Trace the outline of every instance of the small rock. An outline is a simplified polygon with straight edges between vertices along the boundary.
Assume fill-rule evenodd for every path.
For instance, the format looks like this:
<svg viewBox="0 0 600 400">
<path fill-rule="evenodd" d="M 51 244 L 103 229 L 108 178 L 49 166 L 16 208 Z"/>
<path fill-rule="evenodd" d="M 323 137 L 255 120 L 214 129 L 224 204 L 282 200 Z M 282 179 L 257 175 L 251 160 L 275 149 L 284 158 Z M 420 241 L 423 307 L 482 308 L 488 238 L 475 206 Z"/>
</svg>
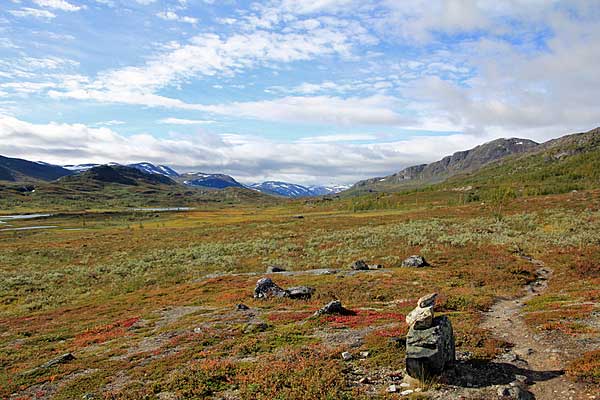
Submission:
<svg viewBox="0 0 600 400">
<path fill-rule="evenodd" d="M 399 394 L 402 396 L 407 396 L 415 392 L 413 391 L 415 390 L 408 389 L 403 391 Z"/>
<path fill-rule="evenodd" d="M 82 399 L 85 400 L 94 400 L 96 398 L 94 394 L 90 393 L 87 393 L 82 396 Z"/>
<path fill-rule="evenodd" d="M 343 360 L 347 361 L 352 359 L 353 357 L 351 353 L 347 352 L 343 352 L 341 355 Z"/>
<path fill-rule="evenodd" d="M 48 368 L 61 364 L 66 363 L 70 361 L 75 360 L 75 357 L 70 353 L 66 353 L 53 359 L 49 361 L 42 365 L 41 364 L 41 368 Z"/>
<path fill-rule="evenodd" d="M 383 267 L 383 265 L 379 264 L 369 264 L 368 267 L 369 270 L 373 270 L 382 269 Z"/>
<path fill-rule="evenodd" d="M 527 391 L 519 386 L 501 386 L 497 392 L 500 397 L 504 399 L 519 400 L 533 400 L 534 398 L 531 393 Z"/>
<path fill-rule="evenodd" d="M 195 327 L 197 328 L 194 328 L 193 332 L 197 334 L 199 334 L 203 332 L 203 329 L 199 327 Z"/>
<path fill-rule="evenodd" d="M 402 382 L 400 385 L 400 387 L 405 388 L 411 387 L 410 386 L 410 384 L 406 382 Z"/>
<path fill-rule="evenodd" d="M 420 298 L 417 303 L 420 308 L 433 307 L 438 296 L 438 294 L 436 293 L 431 293 Z"/>
<path fill-rule="evenodd" d="M 368 358 L 370 353 L 367 351 L 363 351 L 361 352 L 360 353 L 360 357 L 363 358 Z"/>
<path fill-rule="evenodd" d="M 249 310 L 249 307 L 246 305 L 242 303 L 236 305 L 236 311 L 244 311 Z"/>
<path fill-rule="evenodd" d="M 295 287 L 289 288 L 287 289 L 288 295 L 290 298 L 295 299 L 310 299 L 312 295 L 315 291 L 315 289 L 310 287 L 304 286 L 297 286 L 299 287 Z"/>
<path fill-rule="evenodd" d="M 277 285 L 273 282 L 271 278 L 262 278 L 257 281 L 256 286 L 254 292 L 254 298 L 260 298 L 265 299 L 271 297 L 284 297 L 288 296 L 288 292 Z"/>
<path fill-rule="evenodd" d="M 398 391 L 398 389 L 396 385 L 393 384 L 391 385 L 387 388 L 387 392 L 392 393 L 394 393 Z"/>
<path fill-rule="evenodd" d="M 356 314 L 351 310 L 346 309 L 339 300 L 334 300 L 327 304 L 319 310 L 315 312 L 314 316 L 318 316 L 326 314 L 350 315 Z"/>
<path fill-rule="evenodd" d="M 351 269 L 356 270 L 369 270 L 369 267 L 367 263 L 363 260 L 357 260 L 351 265 Z"/>
<path fill-rule="evenodd" d="M 404 260 L 402 263 L 403 268 L 404 267 L 417 267 L 417 268 L 429 266 L 429 265 L 423 257 L 419 255 L 412 255 Z"/>
<path fill-rule="evenodd" d="M 370 384 L 371 382 L 369 378 L 365 376 L 366 377 L 361 378 L 358 382 L 358 383 L 363 384 Z"/>
<path fill-rule="evenodd" d="M 252 322 L 246 325 L 244 329 L 244 333 L 253 333 L 262 332 L 268 329 L 269 325 L 264 322 L 260 321 L 256 322 Z"/>
<path fill-rule="evenodd" d="M 418 307 L 411 311 L 406 317 L 406 323 L 415 329 L 419 330 L 426 329 L 430 328 L 434 317 L 433 311 L 433 307 L 429 306 L 424 308 Z"/>
<path fill-rule="evenodd" d="M 266 273 L 275 273 L 284 272 L 287 270 L 283 268 L 278 266 L 270 266 L 268 267 L 267 268 Z"/>
</svg>

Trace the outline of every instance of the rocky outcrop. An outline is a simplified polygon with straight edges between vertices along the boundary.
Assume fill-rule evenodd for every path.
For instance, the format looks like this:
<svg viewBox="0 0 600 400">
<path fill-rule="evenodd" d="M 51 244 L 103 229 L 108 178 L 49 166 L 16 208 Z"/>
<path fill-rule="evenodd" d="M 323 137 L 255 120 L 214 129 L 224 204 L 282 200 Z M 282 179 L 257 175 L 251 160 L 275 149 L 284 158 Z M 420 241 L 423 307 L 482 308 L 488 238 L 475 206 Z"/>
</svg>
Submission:
<svg viewBox="0 0 600 400">
<path fill-rule="evenodd" d="M 254 298 L 263 299 L 288 297 L 294 299 L 310 299 L 315 290 L 314 288 L 303 286 L 294 287 L 286 289 L 283 289 L 273 282 L 271 278 L 263 278 L 258 280 L 254 291 Z"/>
<path fill-rule="evenodd" d="M 295 299 L 310 299 L 315 291 L 315 289 L 311 287 L 303 286 L 299 286 L 297 287 L 292 287 L 287 289 L 288 295 L 290 298 Z"/>
<path fill-rule="evenodd" d="M 288 296 L 288 292 L 277 285 L 273 282 L 271 278 L 263 278 L 258 280 L 254 291 L 254 298 L 260 298 L 264 299 L 274 297 L 284 297 Z"/>
<path fill-rule="evenodd" d="M 403 268 L 404 267 L 417 267 L 415 268 L 425 267 L 430 265 L 422 256 L 418 255 L 412 255 L 404 260 L 402 263 Z"/>
<path fill-rule="evenodd" d="M 410 326 L 406 339 L 406 368 L 408 375 L 414 378 L 422 379 L 440 374 L 455 361 L 455 345 L 453 331 L 450 320 L 445 316 L 435 317 L 433 311 L 437 294 L 433 293 L 419 298 L 416 308 L 406 316 L 406 321 Z"/>
<path fill-rule="evenodd" d="M 363 260 L 358 260 L 351 264 L 350 268 L 354 270 L 369 270 L 369 267 L 367 263 Z"/>
<path fill-rule="evenodd" d="M 314 316 L 329 315 L 333 314 L 342 315 L 355 315 L 354 311 L 344 308 L 340 300 L 335 300 L 330 302 L 323 307 L 319 310 L 315 312 Z"/>
</svg>

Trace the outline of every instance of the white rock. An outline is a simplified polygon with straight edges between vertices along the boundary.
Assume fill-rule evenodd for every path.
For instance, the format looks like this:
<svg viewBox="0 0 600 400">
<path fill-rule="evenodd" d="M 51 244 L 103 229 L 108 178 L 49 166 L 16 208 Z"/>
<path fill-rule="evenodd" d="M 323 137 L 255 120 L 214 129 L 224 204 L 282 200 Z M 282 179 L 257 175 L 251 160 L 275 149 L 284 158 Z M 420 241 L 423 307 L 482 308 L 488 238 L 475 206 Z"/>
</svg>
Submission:
<svg viewBox="0 0 600 400">
<path fill-rule="evenodd" d="M 400 393 L 401 396 L 407 396 L 415 392 L 413 391 L 415 390 L 407 389 L 409 390 L 405 390 Z"/>
<path fill-rule="evenodd" d="M 365 358 L 369 357 L 369 354 L 371 354 L 367 351 L 362 351 L 361 353 L 360 351 L 360 356 L 361 358 Z"/>
<path fill-rule="evenodd" d="M 394 393 L 398 391 L 397 387 L 395 386 L 397 385 L 391 385 L 387 388 L 387 392 L 392 393 Z"/>
<path fill-rule="evenodd" d="M 352 359 L 352 354 L 348 352 L 343 352 L 341 355 L 343 359 L 347 361 Z"/>
<path fill-rule="evenodd" d="M 400 385 L 400 387 L 405 388 L 411 387 L 410 386 L 410 384 L 406 382 L 402 382 Z"/>
<path fill-rule="evenodd" d="M 406 323 L 410 326 L 414 326 L 415 329 L 426 329 L 431 327 L 433 320 L 433 307 L 424 307 L 426 308 L 417 307 L 406 316 Z"/>
</svg>

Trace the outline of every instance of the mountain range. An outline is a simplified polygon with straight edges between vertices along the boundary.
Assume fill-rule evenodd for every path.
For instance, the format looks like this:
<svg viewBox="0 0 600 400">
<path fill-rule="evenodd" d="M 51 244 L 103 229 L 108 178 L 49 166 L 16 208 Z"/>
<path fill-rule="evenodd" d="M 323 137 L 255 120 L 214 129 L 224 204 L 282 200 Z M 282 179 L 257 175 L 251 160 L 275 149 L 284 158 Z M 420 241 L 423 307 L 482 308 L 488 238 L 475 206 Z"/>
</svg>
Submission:
<svg viewBox="0 0 600 400">
<path fill-rule="evenodd" d="M 348 196 L 371 192 L 391 192 L 445 183 L 454 184 L 466 183 L 489 186 L 518 179 L 532 186 L 549 185 L 551 181 L 569 187 L 594 184 L 596 175 L 600 175 L 600 127 L 587 132 L 568 135 L 541 144 L 527 139 L 498 139 L 464 151 L 457 152 L 433 163 L 411 166 L 391 175 L 363 180 L 349 188 L 342 186 L 304 186 L 285 182 L 271 181 L 245 186 L 227 174 L 179 173 L 170 167 L 146 162 L 131 164 L 125 166 L 113 163 L 104 165 L 89 164 L 58 166 L 50 164 L 0 156 L 0 181 L 34 184 L 48 182 L 74 190 L 97 190 L 107 184 L 118 184 L 128 186 L 159 186 L 163 188 L 181 187 L 182 194 L 188 188 L 217 191 L 229 189 L 260 193 L 273 196 L 295 198 L 320 196 L 339 193 Z"/>
</svg>

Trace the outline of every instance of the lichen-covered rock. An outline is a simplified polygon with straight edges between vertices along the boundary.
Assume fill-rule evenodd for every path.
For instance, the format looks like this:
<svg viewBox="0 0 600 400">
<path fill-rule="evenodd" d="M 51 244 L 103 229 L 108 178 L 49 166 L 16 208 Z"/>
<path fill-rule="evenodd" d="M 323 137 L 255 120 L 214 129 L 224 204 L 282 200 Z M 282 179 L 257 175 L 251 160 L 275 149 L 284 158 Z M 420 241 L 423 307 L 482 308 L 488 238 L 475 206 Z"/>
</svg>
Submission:
<svg viewBox="0 0 600 400">
<path fill-rule="evenodd" d="M 455 361 L 455 345 L 453 331 L 450 320 L 445 316 L 434 318 L 431 328 L 425 329 L 416 329 L 412 326 L 407 334 L 406 343 L 406 367 L 408 375 L 414 378 L 421 379 L 438 375 L 447 367 Z"/>
<path fill-rule="evenodd" d="M 422 256 L 418 255 L 412 255 L 404 260 L 402 263 L 403 268 L 404 267 L 415 267 L 417 268 L 429 266 L 429 264 Z"/>
<path fill-rule="evenodd" d="M 418 307 L 411 311 L 406 317 L 406 321 L 409 326 L 413 328 L 419 330 L 431 328 L 434 316 L 433 310 L 433 306 L 423 307 L 425 308 Z"/>
<path fill-rule="evenodd" d="M 356 270 L 369 270 L 369 265 L 363 260 L 357 260 L 351 265 L 351 269 Z"/>
<path fill-rule="evenodd" d="M 424 308 L 427 307 L 433 307 L 438 296 L 438 294 L 436 293 L 431 293 L 420 298 L 417 303 L 418 307 Z"/>
<path fill-rule="evenodd" d="M 273 282 L 271 278 L 263 278 L 258 280 L 254 291 L 254 298 L 259 298 L 264 299 L 272 297 L 285 297 L 289 295 L 288 291 L 284 290 Z"/>
<path fill-rule="evenodd" d="M 292 287 L 287 289 L 288 295 L 290 298 L 295 299 L 310 299 L 315 290 L 314 288 L 305 286 L 300 286 L 296 287 Z"/>
</svg>

